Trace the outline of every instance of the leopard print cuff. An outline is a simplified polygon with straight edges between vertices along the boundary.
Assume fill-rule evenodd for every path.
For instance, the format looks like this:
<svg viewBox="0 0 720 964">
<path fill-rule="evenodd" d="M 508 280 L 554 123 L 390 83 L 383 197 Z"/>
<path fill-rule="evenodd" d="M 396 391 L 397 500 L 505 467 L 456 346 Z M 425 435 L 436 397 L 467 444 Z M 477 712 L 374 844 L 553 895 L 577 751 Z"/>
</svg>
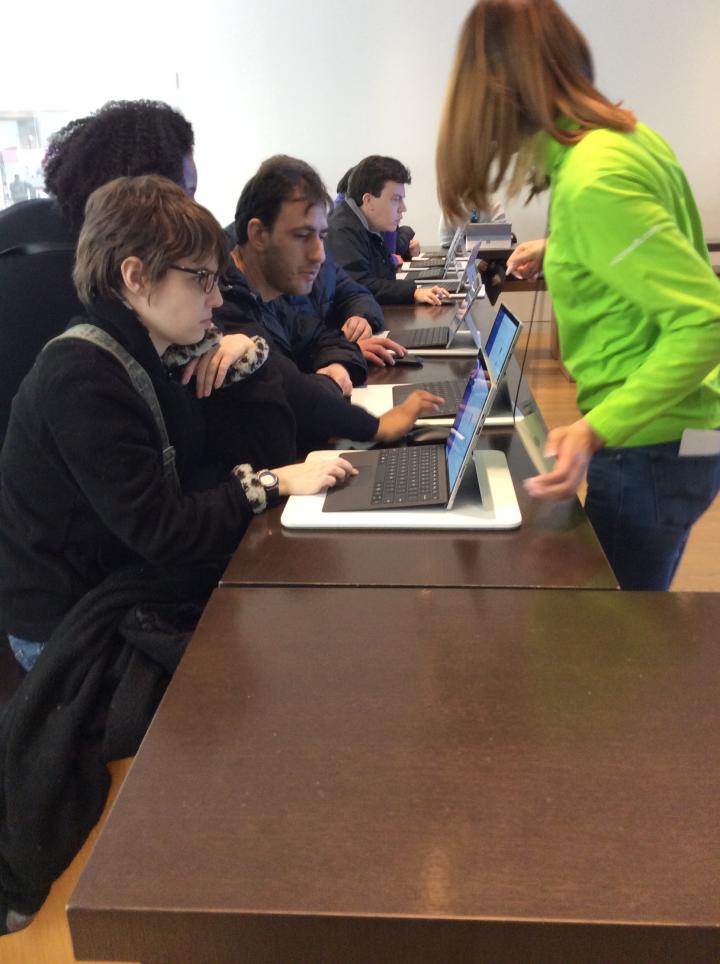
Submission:
<svg viewBox="0 0 720 964">
<path fill-rule="evenodd" d="M 250 336 L 251 343 L 246 350 L 234 363 L 228 371 L 223 386 L 248 378 L 264 364 L 269 354 L 269 346 L 265 339 L 259 336 Z M 182 368 L 192 360 L 205 354 L 219 345 L 221 336 L 217 328 L 213 326 L 206 333 L 201 341 L 187 346 L 171 345 L 162 356 L 162 364 L 169 369 Z"/>
<path fill-rule="evenodd" d="M 265 490 L 259 480 L 259 476 L 250 464 L 244 463 L 234 467 L 233 474 L 242 487 L 245 495 L 251 507 L 254 514 L 261 514 L 267 507 L 267 499 Z"/>
</svg>

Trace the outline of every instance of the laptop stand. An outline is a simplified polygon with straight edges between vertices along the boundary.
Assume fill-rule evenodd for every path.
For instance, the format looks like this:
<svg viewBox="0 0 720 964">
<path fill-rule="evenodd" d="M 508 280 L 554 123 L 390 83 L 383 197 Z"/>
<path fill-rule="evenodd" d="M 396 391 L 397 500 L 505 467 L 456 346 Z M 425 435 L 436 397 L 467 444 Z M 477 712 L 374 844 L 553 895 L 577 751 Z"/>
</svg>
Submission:
<svg viewBox="0 0 720 964">
<path fill-rule="evenodd" d="M 511 476 L 504 453 L 494 450 L 477 449 L 473 454 L 474 471 L 468 466 L 453 508 L 449 510 L 439 507 L 323 513 L 322 509 L 325 493 L 311 496 L 293 496 L 289 498 L 281 518 L 282 525 L 291 529 L 363 529 L 498 530 L 516 528 L 521 525 L 521 516 Z M 337 451 L 310 452 L 308 460 L 339 455 Z"/>
</svg>

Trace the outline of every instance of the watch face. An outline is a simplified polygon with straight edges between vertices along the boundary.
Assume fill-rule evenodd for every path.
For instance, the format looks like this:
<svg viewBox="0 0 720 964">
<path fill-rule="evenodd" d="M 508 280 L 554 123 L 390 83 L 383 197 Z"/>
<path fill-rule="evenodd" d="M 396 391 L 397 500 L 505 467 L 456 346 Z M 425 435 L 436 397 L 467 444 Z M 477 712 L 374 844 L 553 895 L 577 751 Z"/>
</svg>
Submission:
<svg viewBox="0 0 720 964">
<path fill-rule="evenodd" d="M 261 484 L 266 488 L 270 488 L 278 484 L 278 480 L 275 474 L 269 471 L 264 471 L 259 474 L 259 480 Z"/>
</svg>

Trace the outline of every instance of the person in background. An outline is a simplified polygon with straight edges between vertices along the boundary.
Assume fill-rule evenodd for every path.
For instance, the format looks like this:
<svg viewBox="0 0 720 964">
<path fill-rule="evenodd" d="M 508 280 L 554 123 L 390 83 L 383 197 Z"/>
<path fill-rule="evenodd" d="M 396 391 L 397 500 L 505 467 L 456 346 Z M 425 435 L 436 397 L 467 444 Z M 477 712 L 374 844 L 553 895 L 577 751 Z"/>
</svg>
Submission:
<svg viewBox="0 0 720 964">
<path fill-rule="evenodd" d="M 693 524 L 712 502 L 720 484 L 720 461 L 715 430 L 720 426 L 720 285 L 711 268 L 698 210 L 686 178 L 671 148 L 628 110 L 610 102 L 594 85 L 591 54 L 585 38 L 554 0 L 478 0 L 464 23 L 436 148 L 441 207 L 450 218 L 460 218 L 468 208 L 486 209 L 491 191 L 508 176 L 511 197 L 529 180 L 535 193 L 550 185 L 549 239 L 518 245 L 507 267 L 521 277 L 532 277 L 543 267 L 557 319 L 563 361 L 577 383 L 577 404 L 583 416 L 571 425 L 554 429 L 548 436 L 547 454 L 557 458 L 553 469 L 525 482 L 529 492 L 539 500 L 571 498 L 587 471 L 588 492 L 585 507 L 621 586 L 627 589 L 668 589 Z"/>
<path fill-rule="evenodd" d="M 373 155 L 362 160 L 351 173 L 346 197 L 331 214 L 328 220 L 328 248 L 335 259 L 355 280 L 369 289 L 381 304 L 419 304 L 440 305 L 450 294 L 441 286 L 419 287 L 410 279 L 396 279 L 396 268 L 381 232 L 397 230 L 405 210 L 405 187 L 411 180 L 408 169 L 394 158 Z"/>
<path fill-rule="evenodd" d="M 220 351 L 195 376 L 206 393 L 223 377 L 224 365 L 236 357 L 233 332 L 261 334 L 272 344 L 270 364 L 282 370 L 285 392 L 297 417 L 301 449 L 316 447 L 335 437 L 364 441 L 393 441 L 407 432 L 427 402 L 425 395 L 415 396 L 409 406 L 395 408 L 379 419 L 346 401 L 354 383 L 365 381 L 367 369 L 360 349 L 379 363 L 393 364 L 393 352 L 404 355 L 405 349 L 388 339 L 373 337 L 369 318 L 376 323 L 383 317 L 377 304 L 367 290 L 353 281 L 326 255 L 324 243 L 330 199 L 318 173 L 307 163 L 281 154 L 265 160 L 239 197 L 232 234 L 236 240 L 223 278 L 224 305 L 214 313 L 225 334 Z"/>
<path fill-rule="evenodd" d="M 51 136 L 44 163 L 45 187 L 50 197 L 21 202 L 0 213 L 0 329 L 3 339 L 3 350 L 0 354 L 0 438 L 5 432 L 11 399 L 45 341 L 62 331 L 69 320 L 83 311 L 72 281 L 72 260 L 88 197 L 98 187 L 119 176 L 157 174 L 176 182 L 192 197 L 196 191 L 197 175 L 193 158 L 194 136 L 192 127 L 182 114 L 160 101 L 112 101 L 90 115 L 76 119 Z M 42 286 L 32 283 L 39 271 L 42 275 Z"/>
<path fill-rule="evenodd" d="M 440 217 L 439 228 L 440 245 L 444 248 L 449 248 L 458 225 L 469 220 L 475 223 L 507 222 L 506 212 L 501 202 L 494 195 L 490 200 L 490 204 L 487 211 L 465 210 L 465 217 L 456 223 L 447 219 L 442 213 Z"/>
<path fill-rule="evenodd" d="M 21 179 L 19 175 L 15 174 L 13 179 L 9 187 L 10 195 L 13 205 L 29 199 L 35 195 L 31 185 L 27 182 Z"/>
<path fill-rule="evenodd" d="M 404 261 L 408 261 L 420 254 L 421 250 L 421 245 L 415 237 L 415 231 L 408 225 L 399 225 L 396 230 L 381 232 L 390 253 L 396 269 L 400 267 Z M 349 168 L 339 181 L 336 189 L 337 193 L 332 206 L 336 209 L 346 198 L 349 181 L 353 168 Z"/>
</svg>

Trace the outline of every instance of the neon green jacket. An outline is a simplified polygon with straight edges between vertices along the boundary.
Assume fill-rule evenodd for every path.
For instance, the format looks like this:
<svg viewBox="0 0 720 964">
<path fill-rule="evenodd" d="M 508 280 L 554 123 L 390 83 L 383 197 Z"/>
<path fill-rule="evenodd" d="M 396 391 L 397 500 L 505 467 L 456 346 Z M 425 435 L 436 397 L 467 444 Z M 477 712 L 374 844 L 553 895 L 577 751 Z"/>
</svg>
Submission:
<svg viewBox="0 0 720 964">
<path fill-rule="evenodd" d="M 551 181 L 550 234 L 543 267 L 556 314 L 563 362 L 577 383 L 577 404 L 596 433 L 611 446 L 635 446 L 678 440 L 685 428 L 717 428 L 720 424 L 720 282 L 711 268 L 698 211 L 689 186 L 673 152 L 659 135 L 640 123 L 632 134 L 624 134 L 604 129 L 592 131 L 571 148 L 548 138 L 547 168 Z"/>
</svg>

